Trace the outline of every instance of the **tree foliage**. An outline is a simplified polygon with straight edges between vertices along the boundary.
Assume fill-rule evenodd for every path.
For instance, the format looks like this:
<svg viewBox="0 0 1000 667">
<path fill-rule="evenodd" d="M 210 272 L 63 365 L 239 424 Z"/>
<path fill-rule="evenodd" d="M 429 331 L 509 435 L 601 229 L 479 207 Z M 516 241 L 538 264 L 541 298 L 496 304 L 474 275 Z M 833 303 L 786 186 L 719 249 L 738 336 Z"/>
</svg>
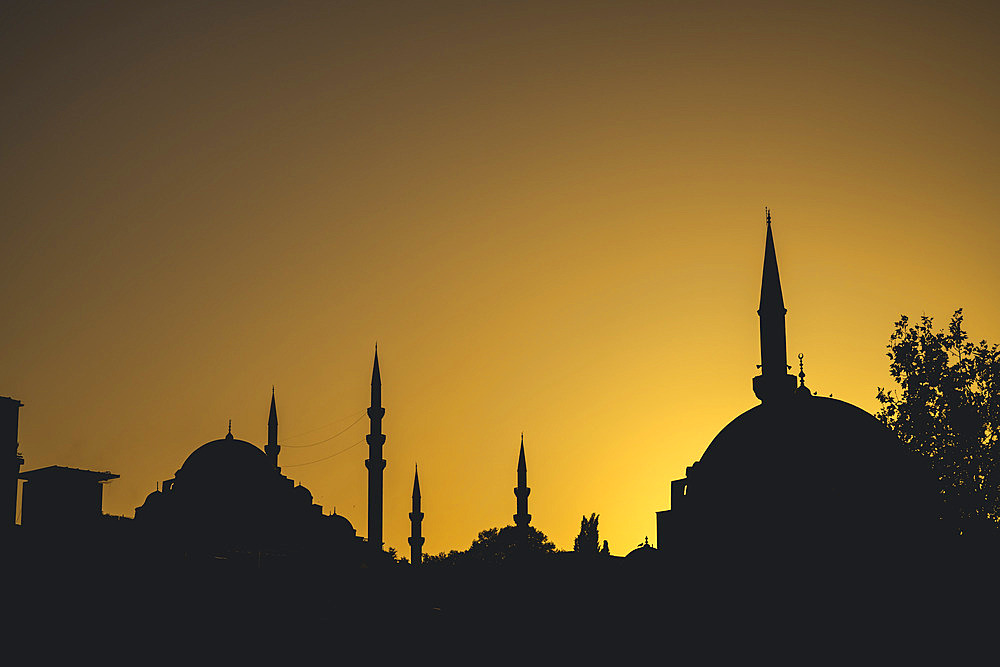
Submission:
<svg viewBox="0 0 1000 667">
<path fill-rule="evenodd" d="M 508 525 L 502 528 L 491 528 L 480 532 L 467 551 L 452 551 L 425 558 L 428 563 L 449 564 L 463 563 L 468 564 L 498 564 L 522 557 L 548 556 L 555 552 L 555 546 L 545 534 L 529 525 L 525 533 L 517 527 Z"/>
<path fill-rule="evenodd" d="M 996 531 L 1000 518 L 1000 471 L 996 457 L 1000 453 L 997 430 L 1000 420 L 1000 396 L 997 391 L 1000 374 L 1000 346 L 983 341 L 972 343 L 963 327 L 963 316 L 960 308 L 953 315 L 946 330 L 935 330 L 932 318 L 923 315 L 915 324 L 904 315 L 896 323 L 888 345 L 891 375 L 899 387 L 895 390 L 878 389 L 877 398 L 883 406 L 876 416 L 894 431 L 907 448 L 927 458 L 939 482 L 944 518 L 950 529 L 958 533 Z"/>
<path fill-rule="evenodd" d="M 574 541 L 573 551 L 587 555 L 596 555 L 600 553 L 599 543 L 598 526 L 599 515 L 592 513 L 589 519 L 584 515 L 581 520 L 580 532 Z"/>
</svg>

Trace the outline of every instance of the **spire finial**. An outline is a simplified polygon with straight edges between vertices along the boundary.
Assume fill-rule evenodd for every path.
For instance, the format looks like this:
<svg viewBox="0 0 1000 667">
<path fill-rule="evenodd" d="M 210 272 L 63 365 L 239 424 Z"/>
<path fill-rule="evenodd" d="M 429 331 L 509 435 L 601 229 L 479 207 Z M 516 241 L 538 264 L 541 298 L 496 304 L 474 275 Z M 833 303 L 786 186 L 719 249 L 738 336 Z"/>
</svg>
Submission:
<svg viewBox="0 0 1000 667">
<path fill-rule="evenodd" d="M 226 437 L 229 439 L 232 439 L 232 431 L 231 429 L 232 425 L 232 421 L 233 420 L 229 419 L 229 423 L 227 435 Z"/>
<path fill-rule="evenodd" d="M 771 218 L 769 209 L 766 205 L 765 207 L 766 219 L 766 224 L 769 225 L 771 224 Z"/>
<path fill-rule="evenodd" d="M 275 388 L 272 384 L 272 394 L 269 411 L 267 444 L 264 449 L 265 453 L 269 458 L 273 466 L 278 470 L 278 456 L 280 452 L 280 447 L 278 443 L 278 421 L 275 394 Z"/>
<path fill-rule="evenodd" d="M 811 392 L 804 382 L 805 374 L 804 369 L 803 354 L 799 352 L 798 356 L 800 369 L 798 374 L 799 380 L 799 385 L 795 390 L 795 395 L 801 397 L 807 397 L 811 396 Z"/>
</svg>

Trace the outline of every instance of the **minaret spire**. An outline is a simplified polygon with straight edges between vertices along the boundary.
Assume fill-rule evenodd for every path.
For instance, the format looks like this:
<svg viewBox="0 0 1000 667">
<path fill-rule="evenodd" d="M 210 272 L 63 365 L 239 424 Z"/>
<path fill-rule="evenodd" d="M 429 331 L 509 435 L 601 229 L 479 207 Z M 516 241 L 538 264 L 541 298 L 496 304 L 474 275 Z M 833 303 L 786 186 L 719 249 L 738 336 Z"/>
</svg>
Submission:
<svg viewBox="0 0 1000 667">
<path fill-rule="evenodd" d="M 377 351 L 377 342 L 375 348 L 373 369 L 371 383 L 371 406 L 381 406 L 381 382 L 379 365 Z"/>
<path fill-rule="evenodd" d="M 369 458 L 364 462 L 368 472 L 368 541 L 374 551 L 381 551 L 382 545 L 383 472 L 387 462 L 382 458 L 382 448 L 386 439 L 381 426 L 385 411 L 381 406 L 381 382 L 376 343 L 371 388 L 371 405 L 367 411 L 370 421 L 370 432 L 366 437 L 369 448 Z"/>
<path fill-rule="evenodd" d="M 526 544 L 527 531 L 531 516 L 528 512 L 528 497 L 531 489 L 527 487 L 527 473 L 523 439 L 523 434 L 522 432 L 519 457 L 517 468 L 517 486 L 514 490 L 517 512 L 513 517 L 516 527 L 520 529 L 521 538 Z"/>
<path fill-rule="evenodd" d="M 759 309 L 758 313 L 760 321 L 761 374 L 753 379 L 754 394 L 763 402 L 785 398 L 792 396 L 796 384 L 795 377 L 787 373 L 786 339 L 785 332 L 785 315 L 787 311 L 784 305 L 772 232 L 770 211 L 766 207 L 766 234 Z"/>
<path fill-rule="evenodd" d="M 408 540 L 411 548 L 411 556 L 410 561 L 413 566 L 420 565 L 422 561 L 422 547 L 425 541 L 421 534 L 421 523 L 425 515 L 421 510 L 421 500 L 416 463 L 415 469 L 412 498 L 412 510 L 409 515 L 411 523 L 411 535 Z"/>
<path fill-rule="evenodd" d="M 272 394 L 268 424 L 268 439 L 265 448 L 265 453 L 276 470 L 280 470 L 278 463 L 278 455 L 280 451 L 280 447 L 278 444 L 278 423 L 274 388 L 272 385 Z"/>
</svg>

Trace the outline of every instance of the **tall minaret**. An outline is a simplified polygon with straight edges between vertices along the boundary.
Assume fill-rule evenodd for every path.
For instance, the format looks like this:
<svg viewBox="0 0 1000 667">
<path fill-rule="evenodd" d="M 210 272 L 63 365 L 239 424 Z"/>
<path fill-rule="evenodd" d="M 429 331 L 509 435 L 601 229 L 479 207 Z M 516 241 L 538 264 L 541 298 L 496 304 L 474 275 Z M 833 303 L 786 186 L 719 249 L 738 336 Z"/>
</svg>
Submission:
<svg viewBox="0 0 1000 667">
<path fill-rule="evenodd" d="M 522 534 L 522 540 L 526 538 L 527 529 L 531 516 L 528 512 L 528 497 L 531 489 L 527 487 L 526 477 L 527 477 L 526 465 L 522 432 L 519 458 L 517 468 L 517 487 L 513 490 L 517 500 L 516 503 L 517 512 L 513 517 L 515 524 L 520 530 Z"/>
<path fill-rule="evenodd" d="M 408 540 L 411 548 L 411 556 L 410 561 L 412 565 L 420 565 L 422 561 L 422 547 L 425 540 L 421 534 L 421 524 L 424 514 L 421 510 L 421 500 L 417 470 L 415 465 L 415 471 L 412 498 L 412 510 L 409 514 L 411 525 L 411 535 Z"/>
<path fill-rule="evenodd" d="M 796 386 L 796 377 L 787 373 L 788 368 L 786 353 L 785 316 L 787 311 L 784 306 L 771 226 L 771 219 L 769 210 L 765 208 L 767 224 L 759 310 L 761 358 L 761 374 L 753 379 L 753 391 L 763 403 L 792 397 Z"/>
<path fill-rule="evenodd" d="M 266 455 L 275 469 L 280 471 L 278 464 L 278 455 L 280 451 L 280 447 L 278 444 L 278 423 L 274 390 L 272 386 L 272 397 L 270 407 L 270 412 L 268 422 L 268 440 L 264 450 Z"/>
<path fill-rule="evenodd" d="M 380 551 L 382 546 L 383 471 L 387 462 L 382 457 L 382 448 L 386 439 L 381 429 L 381 423 L 386 411 L 381 406 L 381 383 L 376 344 L 371 386 L 371 405 L 367 411 L 371 424 L 370 432 L 366 437 L 369 448 L 369 457 L 364 463 L 369 472 L 368 487 L 368 540 L 373 549 Z"/>
</svg>

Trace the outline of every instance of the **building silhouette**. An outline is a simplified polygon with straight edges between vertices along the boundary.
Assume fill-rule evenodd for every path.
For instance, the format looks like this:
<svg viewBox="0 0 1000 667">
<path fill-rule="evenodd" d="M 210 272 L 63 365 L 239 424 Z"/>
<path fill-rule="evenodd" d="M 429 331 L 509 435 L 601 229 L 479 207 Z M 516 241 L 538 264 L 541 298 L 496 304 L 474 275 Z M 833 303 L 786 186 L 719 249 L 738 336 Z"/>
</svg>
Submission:
<svg viewBox="0 0 1000 667">
<path fill-rule="evenodd" d="M 172 478 L 161 483 L 161 489 L 151 492 L 135 512 L 135 522 L 142 535 L 163 550 L 187 554 L 235 557 L 242 553 L 278 557 L 336 553 L 344 557 L 354 557 L 359 539 L 349 519 L 337 514 L 324 514 L 309 490 L 281 473 L 277 458 L 279 452 L 276 401 L 272 390 L 268 428 L 268 443 L 263 450 L 249 442 L 235 438 L 231 430 L 223 437 L 200 446 L 190 454 Z"/>
<path fill-rule="evenodd" d="M 108 472 L 99 472 L 55 465 L 23 472 L 19 476 L 24 482 L 21 495 L 21 526 L 32 529 L 85 529 L 92 526 L 103 517 L 103 487 L 105 483 L 117 479 L 119 475 Z"/>
<path fill-rule="evenodd" d="M 263 450 L 251 443 L 234 437 L 231 430 L 222 438 L 206 443 L 190 454 L 172 478 L 164 481 L 135 511 L 136 526 L 147 539 L 158 540 L 167 548 L 189 553 L 234 555 L 241 552 L 274 557 L 305 556 L 340 559 L 360 563 L 382 553 L 383 472 L 386 462 L 381 455 L 385 439 L 381 425 L 385 412 L 381 404 L 381 379 L 376 348 L 373 365 L 370 406 L 367 411 L 370 421 L 370 433 L 366 436 L 370 457 L 364 462 L 369 473 L 368 518 L 370 552 L 366 555 L 361 552 L 362 539 L 348 519 L 336 513 L 325 514 L 308 489 L 282 474 L 279 462 L 280 450 L 276 401 L 273 387 L 267 425 L 267 443 Z"/>
<path fill-rule="evenodd" d="M 4 501 L 7 518 L 5 522 L 8 527 L 15 523 L 17 511 L 18 481 L 20 474 L 20 469 L 24 462 L 24 458 L 18 450 L 18 428 L 19 410 L 23 405 L 22 401 L 9 397 L 0 397 L 0 452 L 4 459 Z"/>
<path fill-rule="evenodd" d="M 815 395 L 804 385 L 805 373 L 800 363 L 799 379 L 788 373 L 785 333 L 785 310 L 770 217 L 768 210 L 759 310 L 761 362 L 759 375 L 753 378 L 752 389 L 761 403 L 737 417 L 716 436 L 699 460 L 688 467 L 686 476 L 671 483 L 670 509 L 657 513 L 658 550 L 676 551 L 707 545 L 745 548 L 749 545 L 833 544 L 840 548 L 899 544 L 925 532 L 934 513 L 930 479 L 922 463 L 906 452 L 900 440 L 870 414 L 844 401 Z"/>
</svg>

